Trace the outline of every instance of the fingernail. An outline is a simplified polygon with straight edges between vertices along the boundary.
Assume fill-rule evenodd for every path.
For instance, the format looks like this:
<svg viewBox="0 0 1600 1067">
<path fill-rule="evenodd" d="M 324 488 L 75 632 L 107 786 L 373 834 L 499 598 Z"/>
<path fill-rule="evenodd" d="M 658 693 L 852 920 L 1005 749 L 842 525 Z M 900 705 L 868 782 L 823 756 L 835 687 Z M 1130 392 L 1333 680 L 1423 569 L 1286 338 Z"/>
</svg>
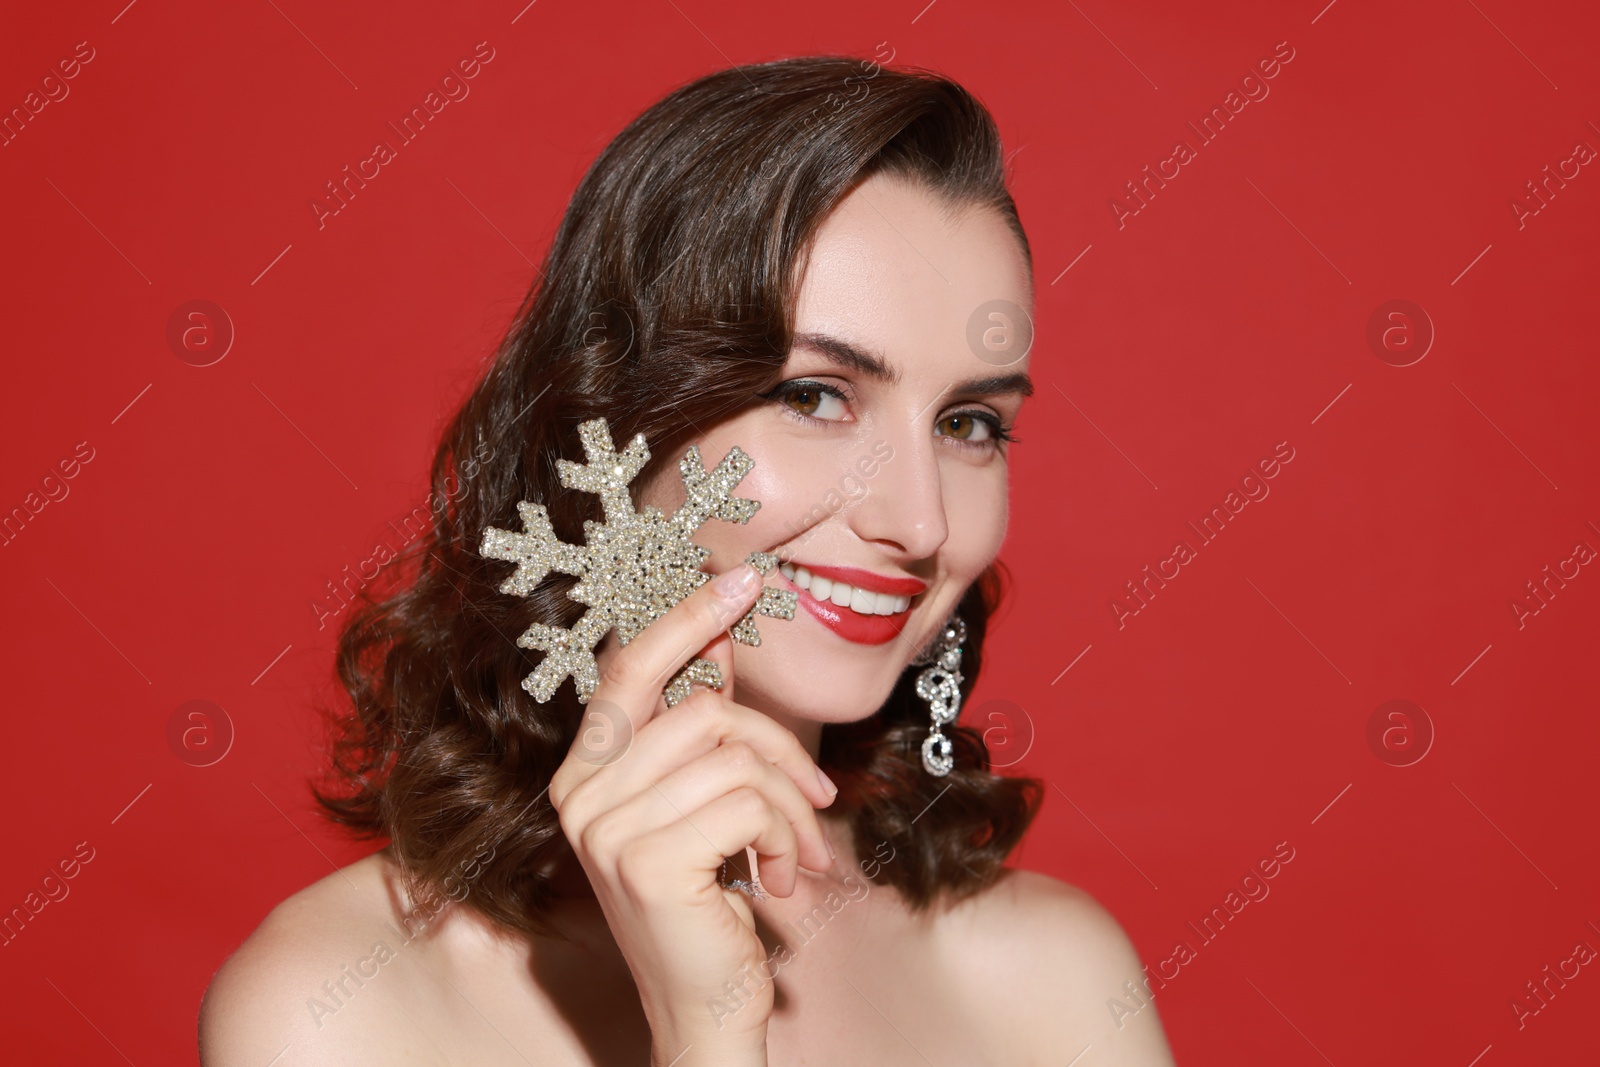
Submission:
<svg viewBox="0 0 1600 1067">
<path fill-rule="evenodd" d="M 836 851 L 830 839 L 825 832 L 824 839 L 831 857 L 836 858 Z"/>
<path fill-rule="evenodd" d="M 731 599 L 737 598 L 754 588 L 761 580 L 761 576 L 752 566 L 742 561 L 739 565 L 715 579 L 712 584 L 715 592 L 720 596 Z"/>
<path fill-rule="evenodd" d="M 831 795 L 837 794 L 838 790 L 836 785 L 832 781 L 819 766 L 817 769 L 817 774 L 820 782 L 824 789 Z"/>
</svg>

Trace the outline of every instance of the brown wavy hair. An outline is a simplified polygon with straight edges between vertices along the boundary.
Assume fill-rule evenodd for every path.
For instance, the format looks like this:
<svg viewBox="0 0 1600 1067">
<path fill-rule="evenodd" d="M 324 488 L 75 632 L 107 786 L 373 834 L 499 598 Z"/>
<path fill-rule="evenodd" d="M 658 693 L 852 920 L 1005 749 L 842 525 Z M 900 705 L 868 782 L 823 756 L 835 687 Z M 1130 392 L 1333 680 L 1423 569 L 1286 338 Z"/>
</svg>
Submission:
<svg viewBox="0 0 1600 1067">
<path fill-rule="evenodd" d="M 1001 140 L 988 110 L 963 87 L 936 73 L 829 54 L 724 69 L 683 85 L 640 114 L 598 155 L 576 188 L 547 256 L 505 339 L 444 431 L 432 464 L 430 526 L 368 584 L 339 632 L 335 669 L 352 707 L 326 709 L 330 764 L 312 793 L 324 814 L 363 837 L 388 838 L 412 886 L 427 894 L 445 890 L 511 929 L 560 937 L 546 917 L 564 875 L 580 869 L 544 791 L 576 737 L 585 710 L 566 681 L 548 703 L 538 703 L 519 685 L 541 656 L 517 646 L 516 637 L 534 621 L 569 628 L 586 608 L 565 595 L 577 579 L 553 572 L 526 599 L 498 592 L 512 565 L 477 555 L 484 527 L 516 528 L 517 501 L 543 503 L 560 540 L 581 545 L 584 519 L 601 519 L 598 498 L 560 486 L 555 460 L 582 457 L 577 424 L 603 415 L 619 444 L 642 432 L 652 452 L 638 484 L 675 462 L 699 428 L 739 412 L 782 379 L 806 252 L 823 219 L 862 180 L 878 172 L 904 176 L 937 193 L 950 210 L 976 205 L 1000 212 L 1020 243 L 1032 282 L 1031 252 L 1006 184 Z M 1040 780 L 994 774 L 981 732 L 968 726 L 951 727 L 956 769 L 941 779 L 923 771 L 919 749 L 931 723 L 910 667 L 878 712 L 859 722 L 824 726 L 819 760 L 842 790 L 830 811 L 846 811 L 862 848 L 886 841 L 896 851 L 877 876 L 921 912 L 944 893 L 959 900 L 992 884 L 1043 802 Z M 965 593 L 958 607 L 967 624 L 963 698 L 979 678 L 987 625 L 1006 584 L 998 559 Z"/>
</svg>

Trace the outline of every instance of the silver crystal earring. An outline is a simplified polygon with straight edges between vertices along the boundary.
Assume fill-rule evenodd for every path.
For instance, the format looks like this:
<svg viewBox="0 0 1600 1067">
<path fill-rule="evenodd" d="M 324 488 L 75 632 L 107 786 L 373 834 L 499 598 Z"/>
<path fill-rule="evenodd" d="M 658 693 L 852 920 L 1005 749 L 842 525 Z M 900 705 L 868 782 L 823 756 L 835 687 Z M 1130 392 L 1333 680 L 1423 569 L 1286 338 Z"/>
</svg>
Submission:
<svg viewBox="0 0 1600 1067">
<path fill-rule="evenodd" d="M 912 661 L 912 665 L 930 664 L 916 677 L 915 688 L 917 695 L 929 703 L 932 723 L 931 730 L 922 747 L 922 762 L 929 774 L 942 777 L 953 769 L 953 746 L 950 738 L 942 733 L 942 727 L 955 721 L 959 713 L 963 676 L 960 669 L 963 645 L 967 634 L 966 625 L 958 614 L 952 614 L 931 643 Z"/>
</svg>

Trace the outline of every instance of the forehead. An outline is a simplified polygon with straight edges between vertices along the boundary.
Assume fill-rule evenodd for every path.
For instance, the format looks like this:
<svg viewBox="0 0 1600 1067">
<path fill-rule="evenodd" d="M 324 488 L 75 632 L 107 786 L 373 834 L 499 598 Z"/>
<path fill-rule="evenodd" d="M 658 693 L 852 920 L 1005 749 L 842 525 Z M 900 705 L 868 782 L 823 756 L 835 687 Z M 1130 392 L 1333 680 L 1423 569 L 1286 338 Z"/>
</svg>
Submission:
<svg viewBox="0 0 1600 1067">
<path fill-rule="evenodd" d="M 875 175 L 853 190 L 821 226 L 813 244 L 797 302 L 796 333 L 826 333 L 876 347 L 896 362 L 974 359 L 967 340 L 973 317 L 999 300 L 1032 314 L 1033 298 L 1021 244 L 997 211 L 983 207 L 952 209 L 936 194 L 896 176 Z"/>
</svg>

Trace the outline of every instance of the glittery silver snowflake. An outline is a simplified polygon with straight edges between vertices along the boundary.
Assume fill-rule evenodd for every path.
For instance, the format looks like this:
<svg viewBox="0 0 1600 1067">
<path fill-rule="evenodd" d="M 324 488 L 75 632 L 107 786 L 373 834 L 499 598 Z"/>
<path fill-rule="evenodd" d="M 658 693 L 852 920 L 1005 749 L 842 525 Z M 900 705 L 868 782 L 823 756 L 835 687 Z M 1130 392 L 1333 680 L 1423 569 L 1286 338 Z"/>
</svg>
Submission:
<svg viewBox="0 0 1600 1067">
<path fill-rule="evenodd" d="M 486 527 L 478 554 L 482 557 L 516 562 L 516 571 L 498 587 L 502 593 L 526 596 L 553 570 L 581 578 L 567 595 L 590 607 L 571 629 L 533 623 L 516 641 L 520 647 L 545 651 L 546 657 L 521 685 L 540 702 L 547 702 L 564 679 L 570 675 L 584 705 L 600 681 L 593 648 L 614 627 L 622 645 L 713 576 L 699 569 L 710 552 L 690 539 L 708 517 L 744 524 L 759 509 L 760 501 L 731 497 L 731 491 L 755 463 L 735 445 L 713 471 L 706 471 L 697 446 L 691 446 L 678 464 L 687 499 L 670 517 L 651 505 L 635 512 L 627 487 L 651 457 L 643 434 L 636 434 L 622 453 L 616 452 L 607 420 L 596 417 L 577 427 L 588 463 L 557 459 L 558 476 L 564 486 L 600 496 L 606 521 L 585 520 L 585 546 L 570 545 L 557 539 L 544 506 L 521 500 L 517 505 L 523 532 Z M 765 586 L 756 602 L 730 630 L 732 638 L 751 647 L 761 644 L 754 615 L 792 619 L 798 598 L 795 592 Z M 722 677 L 716 662 L 696 657 L 680 670 L 664 690 L 669 707 L 689 696 L 691 681 L 721 689 Z M 755 550 L 746 558 L 759 572 L 769 575 L 778 562 L 775 554 Z"/>
</svg>

